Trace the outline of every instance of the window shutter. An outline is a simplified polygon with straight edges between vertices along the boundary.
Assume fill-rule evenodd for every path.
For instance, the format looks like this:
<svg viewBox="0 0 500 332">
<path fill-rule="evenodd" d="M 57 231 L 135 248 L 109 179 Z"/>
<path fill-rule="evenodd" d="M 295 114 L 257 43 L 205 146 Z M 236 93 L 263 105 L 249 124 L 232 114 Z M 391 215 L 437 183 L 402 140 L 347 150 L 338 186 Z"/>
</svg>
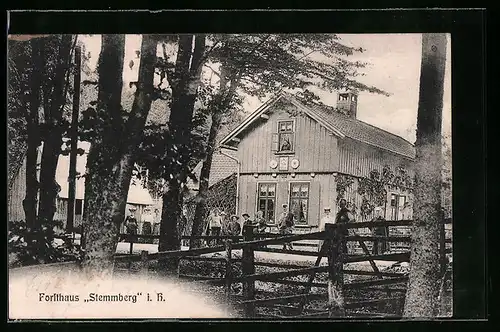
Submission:
<svg viewBox="0 0 500 332">
<path fill-rule="evenodd" d="M 278 146 L 279 144 L 278 139 L 278 135 L 279 134 L 275 133 L 273 134 L 272 135 L 272 150 L 273 152 L 277 152 L 278 150 Z"/>
</svg>

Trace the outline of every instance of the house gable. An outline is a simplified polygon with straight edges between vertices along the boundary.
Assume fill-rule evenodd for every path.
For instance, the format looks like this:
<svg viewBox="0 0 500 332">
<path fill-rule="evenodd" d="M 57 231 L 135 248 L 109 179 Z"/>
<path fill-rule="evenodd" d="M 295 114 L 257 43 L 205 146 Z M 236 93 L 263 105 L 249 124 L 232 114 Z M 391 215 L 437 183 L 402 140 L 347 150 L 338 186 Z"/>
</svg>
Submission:
<svg viewBox="0 0 500 332">
<path fill-rule="evenodd" d="M 238 150 L 238 159 L 241 161 L 241 173 L 279 173 L 280 171 L 293 172 L 333 172 L 337 162 L 337 138 L 330 129 L 318 122 L 309 115 L 309 111 L 285 98 L 281 98 L 268 107 L 264 109 L 258 114 L 253 114 L 254 120 L 234 133 L 235 139 L 228 137 L 225 142 Z M 291 150 L 283 150 L 283 144 L 287 140 L 291 146 Z M 271 165 L 281 163 L 288 164 L 285 168 Z M 292 168 L 292 160 L 294 160 L 295 168 Z"/>
<path fill-rule="evenodd" d="M 248 131 L 260 125 L 268 120 L 271 113 L 277 110 L 285 110 L 292 116 L 306 115 L 322 125 L 330 131 L 339 137 L 345 137 L 340 131 L 324 121 L 308 108 L 285 93 L 281 92 L 262 105 L 252 113 L 238 126 L 220 141 L 220 146 L 228 149 L 237 150 L 237 146 Z"/>
<path fill-rule="evenodd" d="M 221 146 L 230 149 L 236 150 L 239 142 L 243 137 L 246 130 L 268 119 L 268 113 L 272 106 L 281 104 L 285 101 L 294 106 L 286 108 L 306 114 L 327 129 L 333 134 L 340 138 L 348 137 L 355 140 L 402 156 L 408 159 L 415 159 L 415 150 L 412 144 L 398 136 L 359 120 L 351 118 L 320 105 L 310 104 L 306 104 L 298 98 L 290 94 L 281 91 L 279 94 L 264 104 L 243 121 L 239 126 L 224 138 L 221 142 Z"/>
</svg>

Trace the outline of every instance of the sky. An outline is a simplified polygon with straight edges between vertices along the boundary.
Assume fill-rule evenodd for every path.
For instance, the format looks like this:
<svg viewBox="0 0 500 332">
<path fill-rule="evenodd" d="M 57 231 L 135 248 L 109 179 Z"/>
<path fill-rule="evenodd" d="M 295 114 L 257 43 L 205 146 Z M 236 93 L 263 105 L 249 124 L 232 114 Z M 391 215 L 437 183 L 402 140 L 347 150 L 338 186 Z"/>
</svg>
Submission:
<svg viewBox="0 0 500 332">
<path fill-rule="evenodd" d="M 421 34 L 339 34 L 342 43 L 356 47 L 362 47 L 366 51 L 349 57 L 350 60 L 367 62 L 371 65 L 361 70 L 365 75 L 358 78 L 360 82 L 377 87 L 390 93 L 389 97 L 362 91 L 358 98 L 358 108 L 357 115 L 358 119 L 398 135 L 413 143 L 415 142 L 419 89 L 419 83 L 421 59 Z M 443 135 L 451 135 L 451 41 L 448 35 L 446 71 L 445 75 L 443 103 Z M 137 79 L 138 60 L 134 51 L 140 49 L 141 35 L 127 35 L 123 78 L 126 83 Z M 100 35 L 79 36 L 85 46 L 85 51 L 91 53 L 90 66 L 94 67 L 97 62 L 100 49 Z M 247 98 L 244 103 L 245 111 L 252 112 L 263 103 L 256 98 Z M 336 94 L 328 93 L 321 93 L 322 101 L 326 104 L 335 106 Z M 132 69 L 128 66 L 132 59 L 135 63 Z"/>
</svg>

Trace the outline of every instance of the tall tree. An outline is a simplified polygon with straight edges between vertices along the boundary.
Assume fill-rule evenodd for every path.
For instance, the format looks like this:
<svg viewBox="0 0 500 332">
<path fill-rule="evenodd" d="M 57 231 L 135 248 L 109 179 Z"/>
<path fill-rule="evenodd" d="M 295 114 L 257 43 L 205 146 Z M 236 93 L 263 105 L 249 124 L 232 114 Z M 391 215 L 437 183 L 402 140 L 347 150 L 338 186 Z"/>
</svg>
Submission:
<svg viewBox="0 0 500 332">
<path fill-rule="evenodd" d="M 41 59 L 42 63 L 43 76 L 53 78 L 50 80 L 44 80 L 41 85 L 43 110 L 44 110 L 44 121 L 41 134 L 43 142 L 43 149 L 41 160 L 39 187 L 40 201 L 38 209 L 38 219 L 40 224 L 46 224 L 52 221 L 56 208 L 56 198 L 59 191 L 59 186 L 55 180 L 56 171 L 59 157 L 62 145 L 62 139 L 68 127 L 68 122 L 64 115 L 64 108 L 67 104 L 67 99 L 69 84 L 69 75 L 71 71 L 71 55 L 76 42 L 76 36 L 70 35 L 61 35 L 42 39 L 45 43 L 42 49 Z"/>
<path fill-rule="evenodd" d="M 410 265 L 411 269 L 406 297 L 404 312 L 404 317 L 432 317 L 436 315 L 439 281 L 439 236 L 441 217 L 441 178 L 442 164 L 441 137 L 444 77 L 446 57 L 446 34 L 423 34 L 422 41 L 422 54 L 419 103 L 417 119 L 417 130 L 414 195 L 414 221 L 412 235 Z"/>
<path fill-rule="evenodd" d="M 91 146 L 87 160 L 84 221 L 86 249 L 84 267 L 90 275 L 105 275 L 112 272 L 114 255 L 118 241 L 119 228 L 125 217 L 126 202 L 137 148 L 140 142 L 153 97 L 157 42 L 156 37 L 152 35 L 143 35 L 141 45 L 139 73 L 132 110 L 128 112 L 123 111 L 121 104 L 125 39 L 125 35 L 103 35 L 98 67 L 98 97 L 96 109 L 90 108 L 85 113 L 85 130 L 90 138 Z"/>
<path fill-rule="evenodd" d="M 167 78 L 172 91 L 172 98 L 170 104 L 171 111 L 168 124 L 170 140 L 168 146 L 166 159 L 168 172 L 165 173 L 166 189 L 163 196 L 161 225 L 160 230 L 159 251 L 180 249 L 180 244 L 178 230 L 178 225 L 181 218 L 183 199 L 183 186 L 187 179 L 189 171 L 188 165 L 191 155 L 189 149 L 191 141 L 191 135 L 195 102 L 200 84 L 201 70 L 201 62 L 205 51 L 206 35 L 182 35 L 179 36 L 177 56 L 174 68 L 168 74 Z M 176 263 L 172 262 L 164 262 L 169 266 Z"/>
<path fill-rule="evenodd" d="M 219 88 L 212 97 L 210 114 L 212 119 L 206 154 L 199 180 L 200 182 L 192 236 L 201 235 L 205 225 L 204 221 L 207 214 L 206 200 L 212 159 L 216 144 L 216 138 L 221 128 L 221 119 L 236 108 L 241 101 L 240 95 L 247 95 L 263 97 L 280 89 L 300 89 L 299 95 L 310 102 L 318 102 L 319 96 L 308 88 L 312 86 L 329 91 L 345 88 L 351 88 L 383 94 L 387 93 L 375 87 L 365 85 L 355 80 L 359 70 L 367 64 L 361 62 L 345 60 L 347 56 L 364 50 L 343 45 L 337 36 L 329 34 L 247 35 L 214 35 L 209 37 L 213 46 L 206 60 L 219 66 L 219 70 L 214 69 L 209 63 L 204 63 L 219 79 Z M 315 53 L 315 60 L 308 57 Z"/>
<path fill-rule="evenodd" d="M 26 78 L 28 65 L 26 48 L 20 44 L 28 44 L 25 42 L 14 41 L 9 38 L 8 45 L 8 96 L 7 101 L 8 121 L 7 125 L 8 133 L 8 192 L 10 198 L 10 191 L 20 169 L 26 156 L 27 144 L 27 125 L 25 113 L 29 106 L 27 96 L 29 96 L 27 82 Z"/>
<path fill-rule="evenodd" d="M 37 165 L 38 147 L 40 143 L 39 128 L 39 118 L 40 96 L 42 77 L 43 60 L 42 51 L 44 39 L 33 39 L 30 41 L 31 47 L 31 71 L 29 107 L 29 114 L 27 114 L 27 144 L 26 167 L 26 195 L 23 201 L 23 205 L 28 229 L 34 229 L 36 225 L 37 209 L 38 184 L 37 173 Z"/>
<path fill-rule="evenodd" d="M 53 219 L 54 203 L 57 193 L 54 178 L 61 144 L 62 136 L 66 129 L 66 122 L 63 115 L 64 107 L 67 103 L 66 95 L 69 89 L 68 75 L 70 68 L 70 53 L 76 40 L 75 36 L 69 35 L 49 35 L 38 38 L 33 38 L 29 41 L 11 42 L 12 57 L 9 63 L 11 70 L 9 85 L 11 93 L 20 93 L 16 102 L 9 103 L 9 116 L 12 116 L 10 130 L 14 135 L 10 137 L 21 147 L 25 146 L 25 153 L 21 150 L 14 163 L 14 167 L 26 157 L 26 196 L 23 204 L 27 223 L 30 228 Z M 38 148 L 43 140 L 43 155 L 40 166 L 41 171 L 40 184 L 38 181 L 37 166 L 39 152 Z M 25 128 L 20 129 L 16 108 L 23 109 Z M 38 193 L 39 187 L 43 190 Z M 40 200 L 38 205 L 38 195 Z"/>
</svg>

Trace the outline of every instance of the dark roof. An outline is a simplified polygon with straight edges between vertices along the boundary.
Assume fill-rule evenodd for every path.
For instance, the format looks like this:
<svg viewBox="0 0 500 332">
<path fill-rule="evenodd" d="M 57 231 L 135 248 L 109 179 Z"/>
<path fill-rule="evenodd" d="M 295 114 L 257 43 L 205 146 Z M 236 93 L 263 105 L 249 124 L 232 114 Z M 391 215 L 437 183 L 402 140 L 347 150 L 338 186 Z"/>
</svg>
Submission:
<svg viewBox="0 0 500 332">
<path fill-rule="evenodd" d="M 359 141 L 411 158 L 415 158 L 415 148 L 411 143 L 401 137 L 369 124 L 338 112 L 325 106 L 315 105 L 306 105 L 297 98 L 293 97 L 292 98 L 306 108 L 322 121 L 333 127 L 347 137 Z"/>
<path fill-rule="evenodd" d="M 281 98 L 284 98 L 301 109 L 312 118 L 324 126 L 333 133 L 342 138 L 346 137 L 358 141 L 410 158 L 415 158 L 415 148 L 411 143 L 401 137 L 369 124 L 338 112 L 332 108 L 325 105 L 307 103 L 292 94 L 281 91 L 274 97 L 269 100 L 251 114 L 237 127 L 234 130 L 221 140 L 221 145 L 225 147 L 230 148 L 227 144 L 231 138 L 236 136 L 240 133 L 261 115 L 267 111 L 271 106 Z"/>
<path fill-rule="evenodd" d="M 209 187 L 220 181 L 226 178 L 237 171 L 237 165 L 235 161 L 228 157 L 216 151 L 213 154 L 212 164 L 211 167 L 209 181 Z M 203 162 L 201 162 L 193 169 L 193 173 L 199 178 Z M 188 183 L 188 187 L 193 188 L 197 188 L 198 184 L 194 185 L 193 181 L 189 180 Z M 232 155 L 236 154 L 232 151 L 225 151 L 225 153 Z"/>
</svg>

